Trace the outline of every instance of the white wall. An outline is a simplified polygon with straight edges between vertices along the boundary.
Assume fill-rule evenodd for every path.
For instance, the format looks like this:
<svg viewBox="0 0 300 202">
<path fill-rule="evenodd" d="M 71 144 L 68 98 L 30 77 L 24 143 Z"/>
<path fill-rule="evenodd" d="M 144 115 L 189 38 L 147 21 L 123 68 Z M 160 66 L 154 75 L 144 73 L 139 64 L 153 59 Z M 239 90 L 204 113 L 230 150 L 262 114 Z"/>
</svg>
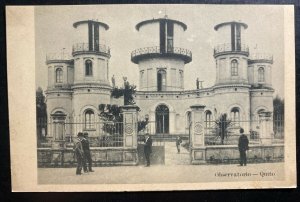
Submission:
<svg viewBox="0 0 300 202">
<path fill-rule="evenodd" d="M 139 40 L 135 43 L 138 45 L 137 49 L 140 48 L 150 47 L 159 46 L 160 44 L 159 26 L 159 22 L 155 22 L 151 23 L 141 26 L 139 30 Z"/>
<path fill-rule="evenodd" d="M 141 85 L 141 79 L 140 81 L 141 91 L 156 91 L 157 89 L 157 71 L 161 68 L 166 70 L 167 74 L 167 86 L 166 90 L 169 91 L 179 90 L 183 90 L 182 85 L 178 82 L 180 81 L 179 76 L 179 70 L 183 71 L 184 73 L 184 63 L 185 62 L 180 59 L 172 58 L 156 58 L 152 59 L 146 59 L 139 62 L 139 72 L 144 71 L 144 77 L 147 81 L 143 83 L 146 85 Z M 171 78 L 172 72 L 171 74 L 172 70 L 175 77 L 176 78 Z M 174 73 L 174 68 L 175 70 L 175 75 Z M 181 82 L 184 82 L 184 78 L 183 81 Z"/>
</svg>

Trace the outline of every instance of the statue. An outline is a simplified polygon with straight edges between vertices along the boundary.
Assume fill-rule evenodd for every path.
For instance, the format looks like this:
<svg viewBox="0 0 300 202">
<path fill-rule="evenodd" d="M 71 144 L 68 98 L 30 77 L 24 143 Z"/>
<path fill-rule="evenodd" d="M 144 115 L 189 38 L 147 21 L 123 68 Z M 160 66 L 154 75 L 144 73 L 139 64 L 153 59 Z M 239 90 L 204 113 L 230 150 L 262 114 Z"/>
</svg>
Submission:
<svg viewBox="0 0 300 202">
<path fill-rule="evenodd" d="M 114 74 L 111 79 L 112 81 L 112 87 L 115 88 L 115 81 Z"/>
</svg>

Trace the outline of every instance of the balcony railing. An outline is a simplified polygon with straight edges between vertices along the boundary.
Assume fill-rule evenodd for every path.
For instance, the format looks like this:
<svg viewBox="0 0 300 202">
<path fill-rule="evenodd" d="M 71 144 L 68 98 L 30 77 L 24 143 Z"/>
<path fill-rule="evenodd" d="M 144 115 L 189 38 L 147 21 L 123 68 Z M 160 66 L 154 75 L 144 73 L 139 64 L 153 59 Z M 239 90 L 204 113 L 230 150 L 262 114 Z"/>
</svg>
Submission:
<svg viewBox="0 0 300 202">
<path fill-rule="evenodd" d="M 131 60 L 135 63 L 137 63 L 141 57 L 157 55 L 161 55 L 163 56 L 170 55 L 174 55 L 183 58 L 186 64 L 192 60 L 192 53 L 190 50 L 178 47 L 168 48 L 164 51 L 158 46 L 153 46 L 155 47 L 149 47 L 141 48 L 134 50 L 131 54 Z"/>
<path fill-rule="evenodd" d="M 273 55 L 266 53 L 254 53 L 256 54 L 251 54 L 250 58 L 249 56 L 250 60 L 249 63 L 250 61 L 250 63 L 263 61 L 264 62 L 273 63 Z"/>
<path fill-rule="evenodd" d="M 67 53 L 48 53 L 46 56 L 46 63 L 48 64 L 54 62 L 70 62 L 72 61 L 72 57 Z"/>
<path fill-rule="evenodd" d="M 110 48 L 108 46 L 101 44 L 97 44 L 91 47 L 90 47 L 88 43 L 76 43 L 78 44 L 74 44 L 72 50 L 73 56 L 77 54 L 83 53 L 85 52 L 89 52 L 98 53 L 102 54 L 106 56 L 110 56 Z"/>
<path fill-rule="evenodd" d="M 236 53 L 243 54 L 248 56 L 249 54 L 249 50 L 248 46 L 244 45 L 246 44 L 241 44 L 239 48 L 238 46 L 233 48 L 232 45 L 233 44 L 223 44 L 216 46 L 214 49 L 214 57 L 228 53 Z"/>
</svg>

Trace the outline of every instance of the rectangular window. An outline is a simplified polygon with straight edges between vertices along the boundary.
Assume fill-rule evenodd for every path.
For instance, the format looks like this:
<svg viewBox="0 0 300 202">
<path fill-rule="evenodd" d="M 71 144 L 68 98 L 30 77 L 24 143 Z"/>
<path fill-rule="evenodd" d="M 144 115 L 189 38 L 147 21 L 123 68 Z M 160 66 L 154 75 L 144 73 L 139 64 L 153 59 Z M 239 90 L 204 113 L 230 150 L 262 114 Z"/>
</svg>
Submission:
<svg viewBox="0 0 300 202">
<path fill-rule="evenodd" d="M 165 34 L 166 36 L 166 28 L 165 26 L 166 22 L 164 21 L 160 21 L 160 51 L 161 53 L 165 53 L 166 52 L 165 50 L 166 38 Z"/>
<path fill-rule="evenodd" d="M 235 24 L 231 24 L 231 50 L 234 51 L 235 49 Z"/>
<path fill-rule="evenodd" d="M 94 24 L 94 49 L 95 51 L 99 51 L 99 25 Z"/>
<path fill-rule="evenodd" d="M 241 27 L 238 23 L 236 26 L 236 49 L 237 51 L 241 51 Z"/>
<path fill-rule="evenodd" d="M 94 25 L 90 22 L 88 22 L 88 47 L 89 51 L 92 51 L 93 49 L 93 34 L 92 30 L 93 26 L 91 25 Z"/>
<path fill-rule="evenodd" d="M 173 52 L 173 48 L 174 32 L 174 23 L 169 21 L 167 23 L 167 51 L 169 52 Z"/>
</svg>

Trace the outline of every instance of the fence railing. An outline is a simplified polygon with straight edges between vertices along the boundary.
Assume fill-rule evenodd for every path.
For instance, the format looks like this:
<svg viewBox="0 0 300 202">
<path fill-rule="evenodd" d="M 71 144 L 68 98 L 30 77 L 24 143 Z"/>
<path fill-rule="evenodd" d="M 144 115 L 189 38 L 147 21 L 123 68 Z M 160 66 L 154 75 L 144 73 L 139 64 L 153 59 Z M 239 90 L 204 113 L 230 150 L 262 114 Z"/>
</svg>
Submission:
<svg viewBox="0 0 300 202">
<path fill-rule="evenodd" d="M 109 55 L 110 55 L 110 48 L 107 46 L 103 44 L 94 44 L 94 46 L 91 46 L 87 43 L 76 43 L 78 44 L 74 44 L 72 49 L 72 53 L 74 54 L 78 52 L 88 52 L 90 51 L 102 53 Z"/>
<path fill-rule="evenodd" d="M 140 48 L 135 50 L 131 53 L 131 57 L 133 57 L 145 54 L 162 53 L 172 53 L 184 55 L 190 57 L 192 57 L 192 52 L 189 50 L 184 48 L 176 47 L 168 48 L 164 51 L 158 46 L 154 46 L 152 47 L 148 47 Z"/>
<path fill-rule="evenodd" d="M 78 132 L 87 132 L 89 135 L 89 139 L 92 146 L 103 147 L 123 147 L 123 143 L 124 139 L 123 134 L 123 122 L 117 122 L 107 121 L 87 122 L 66 120 L 64 123 L 55 123 L 51 120 L 37 120 L 37 131 L 38 140 L 45 140 L 45 137 L 51 137 L 55 140 L 63 140 L 72 143 L 77 136 Z M 245 121 L 205 121 L 204 125 L 205 145 L 217 145 L 221 144 L 230 145 L 236 145 L 238 142 L 240 128 L 244 128 L 244 134 L 246 134 L 251 144 L 257 144 L 261 142 L 262 138 L 260 131 L 260 124 L 259 120 Z M 142 143 L 146 133 L 149 133 L 156 144 L 163 144 L 164 141 L 174 141 L 178 135 L 170 134 L 168 123 L 163 123 L 152 121 L 147 124 L 144 128 L 138 131 L 138 142 Z M 272 142 L 284 142 L 284 122 L 283 117 L 278 117 L 272 121 L 271 132 L 273 132 L 272 137 Z M 180 135 L 189 139 L 192 125 L 190 123 L 183 131 Z"/>
<path fill-rule="evenodd" d="M 53 138 L 53 140 L 63 140 L 68 143 L 72 143 L 76 139 L 79 132 L 88 133 L 88 135 L 91 146 L 102 147 L 123 147 L 123 122 L 90 122 L 86 123 L 76 122 L 69 122 L 61 123 L 49 122 L 46 124 L 47 130 L 47 136 Z M 45 127 L 45 124 L 42 124 L 41 127 Z"/>
<path fill-rule="evenodd" d="M 247 55 L 249 55 L 249 50 L 248 46 L 247 46 L 244 44 L 240 44 L 240 46 L 234 47 L 232 47 L 232 44 L 226 43 L 227 44 L 223 44 L 217 45 L 214 49 L 214 54 L 215 56 L 222 53 L 231 52 L 238 52 L 243 53 Z"/>
</svg>

